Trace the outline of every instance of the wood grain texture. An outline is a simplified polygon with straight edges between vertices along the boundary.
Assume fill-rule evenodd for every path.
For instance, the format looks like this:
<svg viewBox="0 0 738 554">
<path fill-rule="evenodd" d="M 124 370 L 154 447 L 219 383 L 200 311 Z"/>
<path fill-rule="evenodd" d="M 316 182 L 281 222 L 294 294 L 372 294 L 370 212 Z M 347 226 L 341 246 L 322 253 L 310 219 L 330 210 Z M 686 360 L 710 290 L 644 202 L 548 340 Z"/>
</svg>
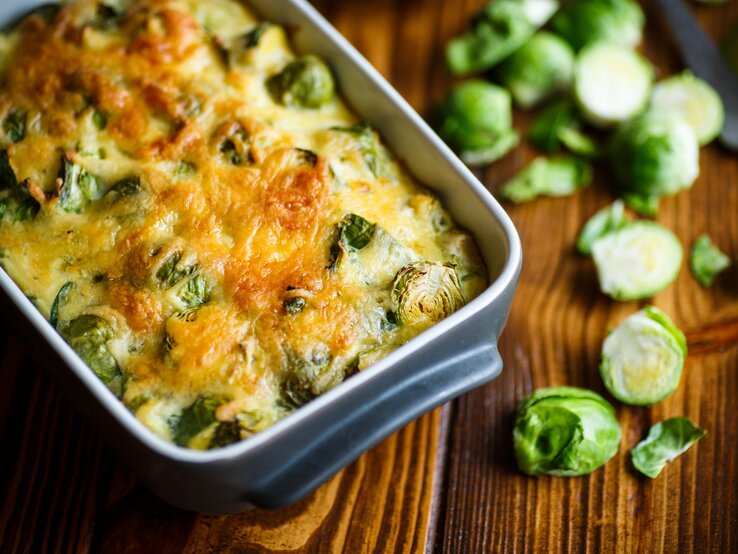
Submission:
<svg viewBox="0 0 738 554">
<path fill-rule="evenodd" d="M 604 468 L 585 478 L 529 478 L 517 472 L 511 450 L 512 413 L 516 402 L 537 387 L 563 385 L 588 387 L 605 394 L 597 369 L 601 344 L 608 329 L 641 307 L 641 303 L 616 303 L 600 295 L 592 262 L 574 253 L 572 245 L 585 219 L 612 200 L 606 171 L 598 172 L 594 186 L 573 198 L 540 200 L 528 205 L 508 208 L 521 236 L 525 255 L 522 276 L 509 324 L 499 346 L 506 366 L 501 378 L 457 402 L 451 421 L 446 507 L 437 549 L 446 552 L 738 552 L 738 487 L 734 486 L 738 468 L 738 411 L 733 407 L 738 388 L 738 290 L 735 271 L 728 272 L 709 292 L 700 288 L 685 265 L 676 283 L 654 299 L 687 333 L 691 350 L 680 387 L 674 396 L 648 409 L 615 404 L 624 433 L 620 451 Z M 685 248 L 702 232 L 708 232 L 734 260 L 738 254 L 738 160 L 715 144 L 701 151 L 701 176 L 692 190 L 664 201 L 657 220 L 675 231 Z M 650 425 L 667 417 L 685 415 L 709 430 L 709 435 L 652 481 L 635 475 L 627 452 L 644 437 Z M 663 76 L 682 68 L 653 2 L 645 2 L 649 26 L 644 51 Z M 484 173 L 485 183 L 493 190 L 536 155 L 531 148 L 523 146 Z M 694 10 L 713 37 L 719 37 L 738 16 L 738 4 L 718 8 L 698 7 Z M 522 131 L 530 121 L 528 114 L 516 114 L 516 123 Z"/>
<path fill-rule="evenodd" d="M 0 329 L 0 552 L 153 552 L 160 554 L 187 552 L 540 552 L 738 552 L 738 409 L 738 269 L 731 270 L 709 291 L 702 290 L 684 268 L 676 284 L 654 299 L 687 333 L 691 351 L 679 391 L 669 399 L 648 409 L 616 405 L 625 436 L 618 456 L 591 476 L 573 479 L 524 477 L 516 470 L 511 447 L 512 412 L 516 401 L 537 387 L 569 384 L 604 392 L 596 367 L 605 331 L 643 305 L 613 303 L 599 293 L 592 262 L 573 253 L 572 244 L 584 220 L 611 200 L 606 171 L 600 170 L 593 187 L 570 199 L 545 199 L 509 210 L 521 234 L 525 252 L 524 270 L 511 318 L 500 346 L 506 365 L 502 378 L 405 428 L 358 460 L 307 499 L 284 511 L 255 511 L 228 517 L 203 516 L 171 508 L 152 495 L 116 460 L 34 364 L 7 326 Z M 315 4 L 422 114 L 453 84 L 442 63 L 442 44 L 462 29 L 483 0 L 318 0 Z M 665 201 L 658 220 L 676 231 L 686 248 L 697 235 L 707 231 L 733 259 L 738 255 L 738 160 L 715 145 L 702 150 L 702 175 L 693 189 Z M 675 415 L 686 415 L 710 431 L 708 436 L 651 482 L 635 475 L 626 454 L 654 422 Z M 681 68 L 652 0 L 646 1 L 649 29 L 644 51 L 664 75 Z M 537 154 L 525 145 L 479 175 L 492 191 Z M 720 8 L 694 7 L 703 25 L 718 38 L 738 16 L 737 3 Z M 529 114 L 516 113 L 516 125 L 523 131 L 531 119 Z"/>
</svg>

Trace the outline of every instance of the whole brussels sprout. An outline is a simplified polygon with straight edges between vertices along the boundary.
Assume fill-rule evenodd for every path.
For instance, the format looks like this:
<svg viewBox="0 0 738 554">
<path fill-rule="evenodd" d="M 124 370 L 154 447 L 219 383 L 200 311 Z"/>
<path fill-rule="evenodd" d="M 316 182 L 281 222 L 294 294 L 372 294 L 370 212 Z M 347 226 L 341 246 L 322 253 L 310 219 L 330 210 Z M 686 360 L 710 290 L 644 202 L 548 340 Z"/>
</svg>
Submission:
<svg viewBox="0 0 738 554">
<path fill-rule="evenodd" d="M 554 17 L 551 22 L 553 30 L 567 40 L 574 49 L 580 49 L 592 42 L 603 40 L 620 44 L 631 47 L 637 46 L 641 41 L 645 18 L 644 14 L 638 3 L 632 0 L 571 0 L 564 5 Z"/>
<path fill-rule="evenodd" d="M 602 397 L 593 391 L 572 387 L 540 388 L 517 405 L 513 434 L 515 455 L 520 470 L 530 475 L 578 476 L 591 473 L 612 458 L 617 451 L 621 440 L 621 429 L 612 406 Z"/>
<path fill-rule="evenodd" d="M 438 107 L 434 116 L 436 130 L 447 143 L 458 152 L 463 161 L 471 165 L 479 165 L 491 163 L 505 154 L 518 143 L 519 136 L 512 128 L 511 96 L 505 89 L 480 80 L 470 80 L 456 87 Z"/>
<path fill-rule="evenodd" d="M 451 265 L 432 262 L 417 262 L 406 265 L 397 273 L 392 290 L 392 302 L 394 312 L 401 324 L 429 326 L 441 320 L 455 312 L 465 304 L 465 299 L 458 278 L 454 269 Z"/>
<path fill-rule="evenodd" d="M 699 174 L 699 145 L 694 132 L 682 118 L 668 113 L 657 111 L 651 111 L 623 125 L 615 134 L 610 145 L 610 160 L 612 169 L 619 186 L 623 192 L 645 197 L 675 194 L 682 189 L 690 188 Z"/>
<path fill-rule="evenodd" d="M 552 94 L 569 88 L 572 82 L 574 71 L 574 52 L 566 41 L 551 33 L 543 31 L 538 33 L 500 65 L 498 71 L 500 82 L 509 89 L 516 103 L 525 108 L 533 107 Z"/>
<path fill-rule="evenodd" d="M 651 305 L 625 319 L 604 341 L 599 371 L 607 390 L 616 398 L 625 403 L 635 405 L 649 405 L 660 401 L 673 394 L 679 383 L 687 350 L 686 338 L 665 313 Z"/>
<path fill-rule="evenodd" d="M 306 55 L 291 62 L 279 73 L 269 78 L 267 82 L 267 87 L 272 97 L 276 102 L 286 106 L 313 109 L 317 109 L 327 104 L 333 99 L 335 92 L 335 83 L 330 68 L 319 58 L 313 55 Z"/>
</svg>

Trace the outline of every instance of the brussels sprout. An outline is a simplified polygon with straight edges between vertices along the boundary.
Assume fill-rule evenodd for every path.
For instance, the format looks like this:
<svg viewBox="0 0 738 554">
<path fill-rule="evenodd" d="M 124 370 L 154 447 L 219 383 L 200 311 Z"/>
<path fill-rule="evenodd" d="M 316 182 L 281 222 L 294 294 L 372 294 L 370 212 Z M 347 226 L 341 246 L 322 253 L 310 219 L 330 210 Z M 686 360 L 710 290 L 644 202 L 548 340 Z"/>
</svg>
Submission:
<svg viewBox="0 0 738 554">
<path fill-rule="evenodd" d="M 142 190 L 141 181 L 140 177 L 128 177 L 130 178 L 125 178 L 118 181 L 111 187 L 109 194 L 114 194 L 117 199 L 118 199 L 137 194 Z"/>
<path fill-rule="evenodd" d="M 684 73 L 670 77 L 656 84 L 653 90 L 651 105 L 653 109 L 674 114 L 681 116 L 694 132 L 700 145 L 705 145 L 715 139 L 721 133 L 725 119 L 725 115 L 723 103 L 719 95 L 710 84 L 689 72 Z"/>
<path fill-rule="evenodd" d="M 638 3 L 632 0 L 569 0 L 554 17 L 551 22 L 552 29 L 566 39 L 572 47 L 578 50 L 593 42 L 600 41 L 608 41 L 632 48 L 638 45 L 641 41 L 645 18 L 644 14 Z"/>
<path fill-rule="evenodd" d="M 69 291 L 73 289 L 75 285 L 73 282 L 66 282 L 60 289 L 55 297 L 50 309 L 49 322 L 53 327 L 57 328 L 59 317 L 59 309 L 61 305 L 67 301 Z"/>
<path fill-rule="evenodd" d="M 660 196 L 654 195 L 642 195 L 634 193 L 624 193 L 621 196 L 626 205 L 639 214 L 648 217 L 656 217 L 660 203 Z"/>
<path fill-rule="evenodd" d="M 674 194 L 685 188 L 690 188 L 699 174 L 699 146 L 693 131 L 680 117 L 660 112 L 649 112 L 623 125 L 615 134 L 611 142 L 609 154 L 611 167 L 621 191 L 627 194 L 634 194 L 644 198 Z"/>
<path fill-rule="evenodd" d="M 288 367 L 284 369 L 281 378 L 281 406 L 288 410 L 293 410 L 305 404 L 344 381 L 347 377 L 353 374 L 356 368 L 354 364 L 346 364 L 340 360 L 334 359 L 327 349 L 316 348 L 311 354 L 305 356 L 291 355 Z"/>
<path fill-rule="evenodd" d="M 92 115 L 92 121 L 94 126 L 100 131 L 104 130 L 107 126 L 108 122 L 108 117 L 104 111 L 99 110 L 95 110 Z"/>
<path fill-rule="evenodd" d="M 512 128 L 512 115 L 510 94 L 504 89 L 483 81 L 473 80 L 458 85 L 438 107 L 434 117 L 436 129 L 441 137 L 454 149 L 458 152 L 462 160 L 471 165 L 481 165 L 490 163 L 500 158 L 518 143 L 520 137 Z"/>
<path fill-rule="evenodd" d="M 72 320 L 62 333 L 71 346 L 101 381 L 107 385 L 113 393 L 120 397 L 123 392 L 124 381 L 122 372 L 115 358 L 108 349 L 107 344 L 114 336 L 113 328 L 104 318 L 89 314 L 84 314 Z"/>
<path fill-rule="evenodd" d="M 200 396 L 189 406 L 182 410 L 180 415 L 171 419 L 169 425 L 172 432 L 172 437 L 175 443 L 180 446 L 188 446 L 195 437 L 207 429 L 216 422 L 215 413 L 218 407 L 228 401 L 224 398 Z"/>
<path fill-rule="evenodd" d="M 623 202 L 618 200 L 609 206 L 599 211 L 589 219 L 581 231 L 576 243 L 576 247 L 579 252 L 585 255 L 590 255 L 592 252 L 592 244 L 607 234 L 621 229 L 629 225 L 631 220 L 625 212 Z"/>
<path fill-rule="evenodd" d="M 26 130 L 27 111 L 20 109 L 11 109 L 6 116 L 3 122 L 3 130 L 9 142 L 14 143 L 20 142 L 25 138 Z"/>
<path fill-rule="evenodd" d="M 284 301 L 284 307 L 286 312 L 291 315 L 294 315 L 301 312 L 305 308 L 306 304 L 305 298 L 301 297 L 294 297 Z"/>
<path fill-rule="evenodd" d="M 571 156 L 562 156 L 550 158 L 539 157 L 514 177 L 502 186 L 499 192 L 500 196 L 515 203 L 521 203 L 530 201 L 542 195 L 553 196 L 557 197 L 570 195 L 590 184 L 592 176 L 592 169 L 590 164 Z"/>
<path fill-rule="evenodd" d="M 268 22 L 260 22 L 252 29 L 243 36 L 243 43 L 245 48 L 248 49 L 254 48 L 258 46 L 262 38 L 268 29 L 272 28 L 272 24 Z"/>
<path fill-rule="evenodd" d="M 515 102 L 524 108 L 531 108 L 555 93 L 568 89 L 572 83 L 574 68 L 574 53 L 569 45 L 562 39 L 551 33 L 543 31 L 536 34 L 526 43 L 499 66 L 498 71 L 499 80 L 511 93 Z"/>
<path fill-rule="evenodd" d="M 393 311 L 400 323 L 406 325 L 430 326 L 454 313 L 466 303 L 456 272 L 452 265 L 426 261 L 411 263 L 401 268 L 395 278 L 391 293 Z"/>
<path fill-rule="evenodd" d="M 446 61 L 451 72 L 458 75 L 484 71 L 502 61 L 519 48 L 548 20 L 558 7 L 556 0 L 498 0 L 490 3 L 472 19 L 472 29 L 466 34 L 449 41 L 446 50 Z"/>
<path fill-rule="evenodd" d="M 251 151 L 251 142 L 247 132 L 239 125 L 232 134 L 224 138 L 220 145 L 219 149 L 229 163 L 236 166 L 253 164 L 254 160 Z"/>
<path fill-rule="evenodd" d="M 40 204 L 33 198 L 28 197 L 21 200 L 17 203 L 13 217 L 13 222 L 20 222 L 32 219 L 37 215 L 40 210 Z"/>
<path fill-rule="evenodd" d="M 208 445 L 208 449 L 221 448 L 237 442 L 241 439 L 242 425 L 237 421 L 231 421 L 227 422 L 219 422 L 216 426 L 212 434 L 210 441 Z"/>
<path fill-rule="evenodd" d="M 637 445 L 631 452 L 631 458 L 635 469 L 644 475 L 653 479 L 658 476 L 666 464 L 685 452 L 696 442 L 707 434 L 706 430 L 700 428 L 684 417 L 674 417 L 658 423 L 651 427 L 647 437 Z"/>
<path fill-rule="evenodd" d="M 194 272 L 197 267 L 187 265 L 181 262 L 183 254 L 179 250 L 164 261 L 155 274 L 156 279 L 162 287 L 167 289 L 172 287 Z"/>
<path fill-rule="evenodd" d="M 722 52 L 725 59 L 729 66 L 738 74 L 738 22 L 736 22 L 726 34 L 722 44 Z"/>
<path fill-rule="evenodd" d="M 651 305 L 624 320 L 604 341 L 599 371 L 607 390 L 617 399 L 627 404 L 638 405 L 650 405 L 671 396 L 678 386 L 687 352 L 687 343 L 684 335 L 663 312 Z"/>
<path fill-rule="evenodd" d="M 62 156 L 59 178 L 61 181 L 61 187 L 58 202 L 58 206 L 63 210 L 70 213 L 82 213 L 87 206 L 94 201 L 100 198 L 102 191 L 102 187 L 96 178 L 90 174 L 83 168 L 72 160 L 66 154 Z"/>
<path fill-rule="evenodd" d="M 677 278 L 682 262 L 683 252 L 678 239 L 671 231 L 653 222 L 639 221 L 607 234 L 592 244 L 592 254 L 596 265 L 602 292 L 617 300 L 624 301 L 649 298 L 662 290 Z"/>
<path fill-rule="evenodd" d="M 645 58 L 623 46 L 605 42 L 595 42 L 583 49 L 578 56 L 575 71 L 574 90 L 576 99 L 586 120 L 596 126 L 605 127 L 621 123 L 637 115 L 647 107 L 650 96 L 653 77 L 653 68 Z"/>
<path fill-rule="evenodd" d="M 203 305 L 210 301 L 210 297 L 212 289 L 211 285 L 205 278 L 198 274 L 196 274 L 184 283 L 177 292 L 177 297 L 182 304 L 187 308 L 191 308 Z"/>
<path fill-rule="evenodd" d="M 94 27 L 100 30 L 109 30 L 118 27 L 121 23 L 123 18 L 124 10 L 117 6 L 110 3 L 101 2 L 97 4 L 96 16 L 93 23 Z"/>
<path fill-rule="evenodd" d="M 281 72 L 269 78 L 267 82 L 267 87 L 274 101 L 289 107 L 298 107 L 310 109 L 318 109 L 332 101 L 335 91 L 334 81 L 330 68 L 320 59 L 312 54 L 297 59 L 288 64 Z"/>
<path fill-rule="evenodd" d="M 361 152 L 367 166 L 375 177 L 379 177 L 386 176 L 388 171 L 386 157 L 382 151 L 376 134 L 372 128 L 366 123 L 360 123 L 349 127 L 334 127 L 330 129 L 334 131 L 350 133 L 356 137 Z"/>
<path fill-rule="evenodd" d="M 601 396 L 589 390 L 572 387 L 540 388 L 517 405 L 513 434 L 515 455 L 520 470 L 530 475 L 578 476 L 588 474 L 599 468 L 616 454 L 621 440 L 621 429 L 612 406 Z"/>
<path fill-rule="evenodd" d="M 692 247 L 690 258 L 690 267 L 693 274 L 703 287 L 707 288 L 711 286 L 719 274 L 728 268 L 731 264 L 730 258 L 714 245 L 708 235 L 702 234 L 695 242 Z"/>
</svg>

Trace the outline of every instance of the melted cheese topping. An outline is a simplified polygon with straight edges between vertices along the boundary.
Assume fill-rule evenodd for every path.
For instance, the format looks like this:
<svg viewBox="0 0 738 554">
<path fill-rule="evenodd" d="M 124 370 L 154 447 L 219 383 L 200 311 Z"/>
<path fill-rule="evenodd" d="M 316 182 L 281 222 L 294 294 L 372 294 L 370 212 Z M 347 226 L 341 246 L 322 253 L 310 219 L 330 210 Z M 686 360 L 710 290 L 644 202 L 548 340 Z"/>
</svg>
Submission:
<svg viewBox="0 0 738 554">
<path fill-rule="evenodd" d="M 414 182 L 369 129 L 356 127 L 357 119 L 337 97 L 318 109 L 283 106 L 270 95 L 266 81 L 295 59 L 283 28 L 265 25 L 254 41 L 258 21 L 245 6 L 230 0 L 138 0 L 105 4 L 84 0 L 69 4 L 57 13 L 32 15 L 0 39 L 0 140 L 8 163 L 0 171 L 0 253 L 2 265 L 99 375 L 94 364 L 103 359 L 120 371 L 116 392 L 146 425 L 164 438 L 198 449 L 221 445 L 263 429 L 300 405 L 375 361 L 424 329 L 393 318 L 391 293 L 394 276 L 407 263 L 423 260 L 454 264 L 466 301 L 481 293 L 488 279 L 472 239 L 453 225 L 436 199 Z M 366 248 L 336 257 L 339 221 L 353 213 L 378 226 Z M 95 315 L 110 332 L 90 331 L 76 342 L 71 336 L 76 318 Z"/>
</svg>

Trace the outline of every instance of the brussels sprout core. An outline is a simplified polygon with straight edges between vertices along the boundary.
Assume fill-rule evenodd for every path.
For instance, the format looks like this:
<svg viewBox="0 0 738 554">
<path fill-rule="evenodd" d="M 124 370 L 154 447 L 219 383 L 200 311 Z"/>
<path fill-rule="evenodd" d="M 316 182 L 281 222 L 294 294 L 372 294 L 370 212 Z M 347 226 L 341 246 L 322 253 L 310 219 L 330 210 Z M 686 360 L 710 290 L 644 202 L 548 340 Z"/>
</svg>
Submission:
<svg viewBox="0 0 738 554">
<path fill-rule="evenodd" d="M 400 270 L 395 278 L 392 293 L 392 300 L 394 311 L 402 324 L 411 325 L 431 325 L 447 317 L 463 306 L 466 302 L 455 271 L 451 265 L 432 262 L 417 262 L 405 266 Z"/>
<path fill-rule="evenodd" d="M 530 475 L 580 476 L 593 472 L 615 455 L 621 440 L 621 429 L 612 406 L 601 396 L 591 391 L 573 387 L 539 389 L 517 405 L 513 435 L 515 454 L 520 470 Z"/>
<path fill-rule="evenodd" d="M 658 402 L 673 394 L 678 386 L 687 351 L 686 340 L 683 334 L 663 312 L 650 306 L 629 317 L 607 337 L 603 345 L 600 372 L 605 386 L 612 395 L 623 402 L 635 405 L 646 405 Z"/>
</svg>

